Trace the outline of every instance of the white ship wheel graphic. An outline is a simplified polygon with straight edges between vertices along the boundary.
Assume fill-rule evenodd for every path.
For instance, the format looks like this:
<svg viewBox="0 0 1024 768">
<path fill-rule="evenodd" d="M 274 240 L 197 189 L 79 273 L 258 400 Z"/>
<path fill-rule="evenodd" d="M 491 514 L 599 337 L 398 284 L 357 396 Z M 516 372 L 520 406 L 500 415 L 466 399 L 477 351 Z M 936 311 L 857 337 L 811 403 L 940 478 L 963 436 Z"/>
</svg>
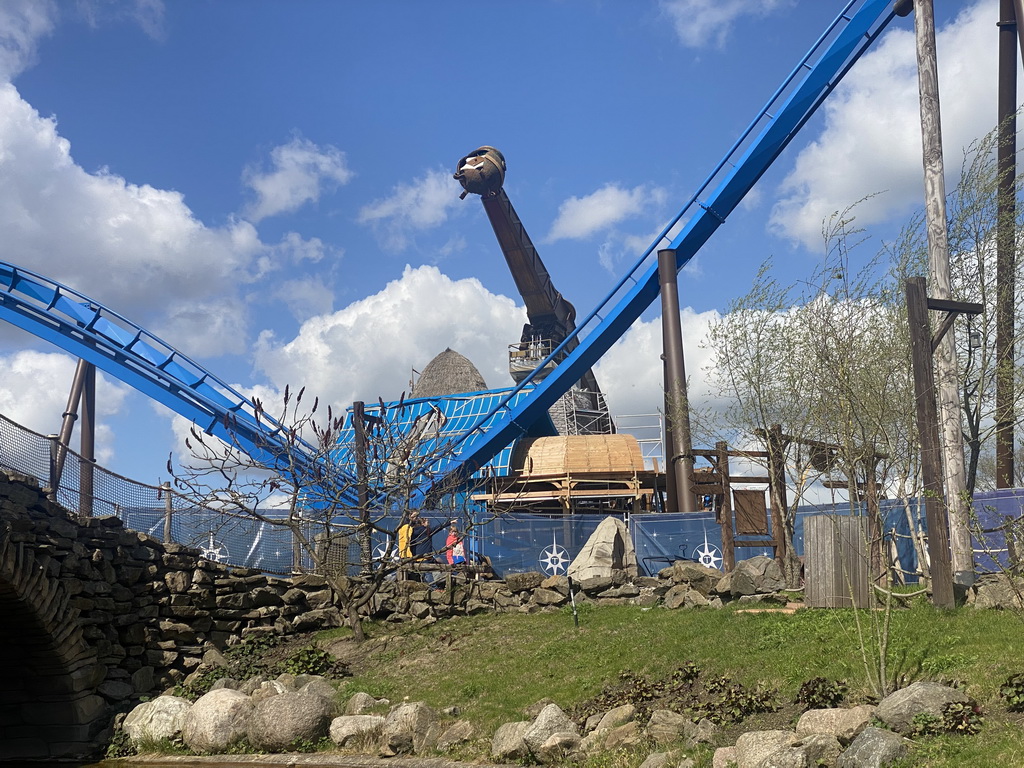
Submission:
<svg viewBox="0 0 1024 768">
<path fill-rule="evenodd" d="M 723 559 L 720 550 L 708 542 L 707 533 L 705 530 L 704 540 L 703 545 L 694 549 L 693 555 L 700 564 L 708 567 L 718 569 Z"/>
<path fill-rule="evenodd" d="M 540 563 L 543 570 L 548 576 L 560 574 L 565 572 L 570 561 L 567 550 L 558 544 L 553 534 L 553 541 L 551 546 L 543 550 L 541 554 Z"/>
</svg>

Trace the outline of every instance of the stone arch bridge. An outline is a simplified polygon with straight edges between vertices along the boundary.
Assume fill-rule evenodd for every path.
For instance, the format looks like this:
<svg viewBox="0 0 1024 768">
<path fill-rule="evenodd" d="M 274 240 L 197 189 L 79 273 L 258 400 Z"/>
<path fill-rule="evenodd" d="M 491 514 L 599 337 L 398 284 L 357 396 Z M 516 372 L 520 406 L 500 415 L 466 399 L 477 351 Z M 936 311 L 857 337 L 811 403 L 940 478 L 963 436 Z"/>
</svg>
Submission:
<svg viewBox="0 0 1024 768">
<path fill-rule="evenodd" d="M 168 688 L 197 667 L 208 644 L 224 647 L 232 637 L 261 632 L 290 633 L 338 625 L 341 620 L 325 582 L 317 576 L 276 579 L 252 570 L 226 567 L 200 558 L 196 551 L 126 529 L 116 517 L 80 519 L 47 499 L 35 479 L 0 469 L 0 761 L 95 757 L 109 740 L 113 716 L 137 704 L 140 698 Z"/>
</svg>

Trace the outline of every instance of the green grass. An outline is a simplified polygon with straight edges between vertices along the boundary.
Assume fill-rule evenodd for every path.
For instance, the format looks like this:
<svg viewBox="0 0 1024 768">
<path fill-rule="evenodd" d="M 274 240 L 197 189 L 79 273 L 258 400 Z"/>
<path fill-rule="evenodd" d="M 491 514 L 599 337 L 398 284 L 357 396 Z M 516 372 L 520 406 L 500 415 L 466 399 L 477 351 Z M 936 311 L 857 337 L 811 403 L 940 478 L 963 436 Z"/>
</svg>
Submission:
<svg viewBox="0 0 1024 768">
<path fill-rule="evenodd" d="M 667 677 L 683 663 L 692 662 L 707 676 L 725 676 L 745 686 L 775 688 L 790 720 L 800 711 L 791 705 L 802 683 L 816 677 L 845 681 L 849 688 L 847 705 L 873 701 L 874 689 L 862 658 L 860 636 L 877 670 L 877 631 L 885 615 L 881 611 L 802 610 L 792 614 L 727 610 L 677 610 L 585 606 L 578 631 L 569 613 L 485 615 L 452 619 L 429 625 L 368 625 L 369 637 L 391 636 L 382 649 L 344 681 L 345 696 L 360 690 L 392 700 L 421 700 L 436 708 L 458 706 L 481 734 L 491 734 L 504 722 L 524 719 L 523 708 L 547 696 L 566 710 L 598 695 L 625 670 L 653 678 Z M 1024 621 L 1013 613 L 964 609 L 941 612 L 919 602 L 892 614 L 886 679 L 893 688 L 923 679 L 957 683 L 980 704 L 987 720 L 979 737 L 947 736 L 923 738 L 907 766 L 1024 765 L 1024 717 L 1008 712 L 998 693 L 1000 684 L 1013 673 L 1024 672 Z M 758 729 L 759 715 L 739 725 L 739 731 Z M 707 753 L 698 756 L 698 765 L 709 761 Z"/>
</svg>

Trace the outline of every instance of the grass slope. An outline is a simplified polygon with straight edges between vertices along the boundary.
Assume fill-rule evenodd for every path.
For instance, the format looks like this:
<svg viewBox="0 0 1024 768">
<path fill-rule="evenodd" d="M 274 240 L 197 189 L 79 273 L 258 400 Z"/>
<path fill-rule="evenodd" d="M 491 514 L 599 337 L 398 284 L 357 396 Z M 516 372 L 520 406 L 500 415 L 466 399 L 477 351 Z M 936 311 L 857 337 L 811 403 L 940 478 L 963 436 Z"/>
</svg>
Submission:
<svg viewBox="0 0 1024 768">
<path fill-rule="evenodd" d="M 705 680 L 724 676 L 748 688 L 776 689 L 777 712 L 750 716 L 741 723 L 723 726 L 720 746 L 732 744 L 739 732 L 792 726 L 802 709 L 793 702 L 802 684 L 815 677 L 845 681 L 849 689 L 844 705 L 877 701 L 881 678 L 890 691 L 920 679 L 955 682 L 980 704 L 986 720 L 978 736 L 940 736 L 921 738 L 907 766 L 1024 766 L 1024 715 L 1008 712 L 998 688 L 1010 675 L 1024 671 L 1024 619 L 1013 613 L 967 609 L 939 612 L 922 602 L 892 613 L 884 666 L 879 664 L 885 615 L 882 611 L 800 610 L 795 613 L 646 609 L 630 606 L 602 607 L 582 605 L 579 630 L 568 612 L 490 615 L 455 618 L 431 624 L 370 625 L 370 641 L 357 647 L 339 630 L 319 636 L 319 644 L 349 663 L 355 676 L 343 680 L 345 696 L 360 690 L 392 700 L 421 700 L 436 708 L 455 706 L 487 737 L 504 722 L 524 719 L 522 709 L 547 696 L 565 709 L 579 707 L 619 681 L 623 671 L 664 680 L 685 663 L 694 663 Z M 640 763 L 647 751 L 634 755 L 615 755 L 613 764 L 626 768 Z M 699 766 L 710 765 L 710 750 L 695 753 Z M 488 738 L 474 747 L 486 751 Z M 587 765 L 605 765 L 597 758 Z"/>
</svg>

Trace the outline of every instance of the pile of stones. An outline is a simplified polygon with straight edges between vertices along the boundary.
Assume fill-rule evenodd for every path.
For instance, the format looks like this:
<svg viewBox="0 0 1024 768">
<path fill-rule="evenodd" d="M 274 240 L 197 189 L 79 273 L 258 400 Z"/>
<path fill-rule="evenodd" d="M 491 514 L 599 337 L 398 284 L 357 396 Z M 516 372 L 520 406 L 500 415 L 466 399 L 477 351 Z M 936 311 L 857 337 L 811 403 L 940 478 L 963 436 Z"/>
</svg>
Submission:
<svg viewBox="0 0 1024 768">
<path fill-rule="evenodd" d="M 320 746 L 328 738 L 338 750 L 387 757 L 444 753 L 479 736 L 456 706 L 437 711 L 422 702 L 392 702 L 359 692 L 339 706 L 334 685 L 319 676 L 282 675 L 271 681 L 258 676 L 242 683 L 225 678 L 194 703 L 170 694 L 136 706 L 121 725 L 137 749 L 165 741 L 178 741 L 197 753 L 219 754 L 237 750 L 243 742 L 258 752 L 280 752 Z M 734 744 L 714 751 L 713 768 L 789 768 L 793 766 L 823 766 L 827 768 L 884 768 L 906 756 L 916 716 L 923 714 L 939 717 L 949 702 L 971 704 L 964 692 L 938 683 L 917 682 L 886 697 L 878 705 L 805 711 L 794 730 L 753 731 L 742 734 Z M 501 725 L 490 739 L 490 758 L 507 763 L 549 765 L 599 752 L 655 744 L 641 768 L 692 768 L 694 761 L 683 754 L 686 749 L 715 742 L 718 728 L 707 720 L 697 722 L 670 710 L 655 710 L 641 723 L 633 706 L 628 704 L 594 715 L 579 725 L 551 700 L 540 701 L 526 711 L 527 719 Z"/>
</svg>

